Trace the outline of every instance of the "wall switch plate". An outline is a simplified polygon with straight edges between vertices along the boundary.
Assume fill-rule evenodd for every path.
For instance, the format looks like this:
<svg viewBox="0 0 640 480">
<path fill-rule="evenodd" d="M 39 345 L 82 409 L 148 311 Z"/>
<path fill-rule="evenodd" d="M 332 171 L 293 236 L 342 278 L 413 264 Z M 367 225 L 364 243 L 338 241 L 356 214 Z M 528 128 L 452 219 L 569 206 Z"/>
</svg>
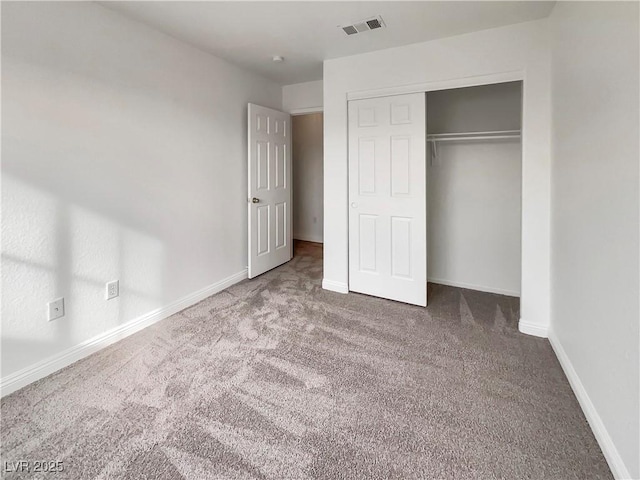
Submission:
<svg viewBox="0 0 640 480">
<path fill-rule="evenodd" d="M 47 317 L 48 321 L 52 321 L 59 318 L 64 316 L 64 298 L 62 297 L 48 303 L 47 305 L 48 311 Z"/>
<path fill-rule="evenodd" d="M 108 300 L 119 296 L 119 282 L 117 279 L 116 281 L 108 282 L 106 285 L 106 300 Z"/>
</svg>

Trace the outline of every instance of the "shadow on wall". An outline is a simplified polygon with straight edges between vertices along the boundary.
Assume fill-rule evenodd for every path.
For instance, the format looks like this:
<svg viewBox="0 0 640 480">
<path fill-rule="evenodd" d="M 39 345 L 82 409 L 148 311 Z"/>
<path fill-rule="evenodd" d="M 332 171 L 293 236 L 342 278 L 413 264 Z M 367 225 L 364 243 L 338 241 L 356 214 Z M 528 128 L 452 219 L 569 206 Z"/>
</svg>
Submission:
<svg viewBox="0 0 640 480">
<path fill-rule="evenodd" d="M 2 377 L 80 343 L 162 305 L 165 261 L 163 244 L 153 237 L 119 224 L 100 214 L 62 199 L 26 183 L 3 171 L 2 183 Z M 48 323 L 46 303 L 58 297 L 65 297 L 65 316 Z M 120 297 L 110 300 L 105 299 L 106 281 L 120 280 Z"/>
</svg>

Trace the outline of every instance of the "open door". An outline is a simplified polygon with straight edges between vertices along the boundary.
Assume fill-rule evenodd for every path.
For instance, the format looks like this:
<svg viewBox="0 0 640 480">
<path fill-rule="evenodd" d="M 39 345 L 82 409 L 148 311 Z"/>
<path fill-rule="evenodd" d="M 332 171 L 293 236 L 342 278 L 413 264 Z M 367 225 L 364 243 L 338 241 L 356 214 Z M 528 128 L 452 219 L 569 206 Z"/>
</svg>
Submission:
<svg viewBox="0 0 640 480">
<path fill-rule="evenodd" d="M 248 111 L 248 277 L 252 278 L 289 261 L 292 257 L 291 200 L 292 196 L 291 183 L 291 126 L 289 114 L 249 103 Z"/>
<path fill-rule="evenodd" d="M 426 307 L 427 271 L 426 190 L 426 98 L 424 93 L 411 94 L 350 101 L 348 110 L 349 124 L 349 290 Z"/>
</svg>

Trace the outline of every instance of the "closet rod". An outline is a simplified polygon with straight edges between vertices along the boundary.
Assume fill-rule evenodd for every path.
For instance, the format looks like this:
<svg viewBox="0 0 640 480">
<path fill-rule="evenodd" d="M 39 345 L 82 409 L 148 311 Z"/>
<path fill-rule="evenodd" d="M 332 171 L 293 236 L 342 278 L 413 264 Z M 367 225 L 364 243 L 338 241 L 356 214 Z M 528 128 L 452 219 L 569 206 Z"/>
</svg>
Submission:
<svg viewBox="0 0 640 480">
<path fill-rule="evenodd" d="M 438 141 L 449 141 L 472 140 L 497 139 L 502 139 L 519 138 L 522 133 L 518 130 L 507 130 L 503 131 L 477 132 L 433 134 L 427 136 L 427 141 L 437 142 Z"/>
</svg>

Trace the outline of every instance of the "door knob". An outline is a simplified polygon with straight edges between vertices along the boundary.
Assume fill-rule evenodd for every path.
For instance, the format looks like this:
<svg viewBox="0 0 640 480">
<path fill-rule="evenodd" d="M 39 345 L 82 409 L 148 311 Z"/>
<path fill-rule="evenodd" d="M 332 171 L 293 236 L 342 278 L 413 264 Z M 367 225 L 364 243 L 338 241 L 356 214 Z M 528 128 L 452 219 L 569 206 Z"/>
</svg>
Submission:
<svg viewBox="0 0 640 480">
<path fill-rule="evenodd" d="M 254 197 L 252 199 L 252 203 L 259 203 L 260 200 L 258 198 Z"/>
<path fill-rule="evenodd" d="M 359 205 L 355 202 L 352 202 L 351 205 L 352 208 L 357 208 L 358 206 Z"/>
</svg>

